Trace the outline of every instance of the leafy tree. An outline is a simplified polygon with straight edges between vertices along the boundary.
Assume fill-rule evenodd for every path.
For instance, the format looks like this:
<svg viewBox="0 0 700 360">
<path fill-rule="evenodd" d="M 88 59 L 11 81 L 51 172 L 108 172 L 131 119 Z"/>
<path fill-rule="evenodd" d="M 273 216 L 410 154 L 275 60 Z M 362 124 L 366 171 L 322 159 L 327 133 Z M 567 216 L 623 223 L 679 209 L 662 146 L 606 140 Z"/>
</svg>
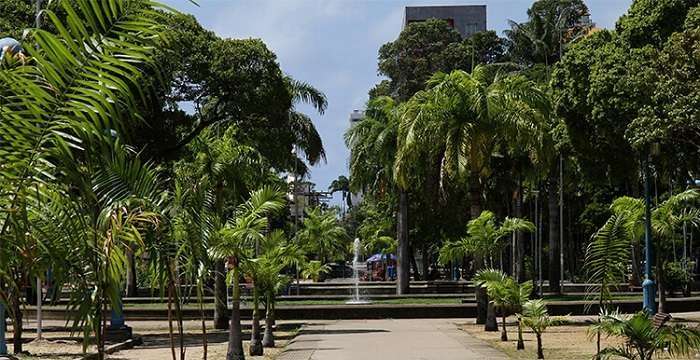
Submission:
<svg viewBox="0 0 700 360">
<path fill-rule="evenodd" d="M 656 46 L 660 46 L 675 32 L 681 31 L 683 26 L 683 19 L 685 19 L 690 9 L 700 4 L 697 0 L 664 0 L 660 1 L 648 0 L 635 0 L 630 7 L 627 13 L 620 18 L 616 25 L 616 30 L 624 41 L 634 47 L 642 47 L 649 44 Z"/>
</svg>

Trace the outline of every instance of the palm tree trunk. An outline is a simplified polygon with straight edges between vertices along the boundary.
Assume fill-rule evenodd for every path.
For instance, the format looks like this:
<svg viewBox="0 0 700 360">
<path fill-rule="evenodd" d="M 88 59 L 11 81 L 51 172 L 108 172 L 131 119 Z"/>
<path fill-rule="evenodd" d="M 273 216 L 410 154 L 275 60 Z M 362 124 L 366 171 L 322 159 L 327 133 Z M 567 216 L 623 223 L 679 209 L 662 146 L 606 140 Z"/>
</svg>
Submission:
<svg viewBox="0 0 700 360">
<path fill-rule="evenodd" d="M 203 360 L 207 360 L 208 347 L 208 343 L 206 325 L 206 319 L 204 310 L 203 299 L 203 288 L 201 276 L 197 282 L 197 295 L 199 308 L 200 312 L 202 331 L 203 356 Z"/>
<path fill-rule="evenodd" d="M 489 301 L 488 297 L 487 290 L 484 286 L 478 286 L 476 289 L 477 314 L 476 324 L 486 324 L 488 307 Z"/>
<path fill-rule="evenodd" d="M 237 259 L 233 259 L 232 277 L 233 279 L 233 294 L 231 316 L 229 330 L 228 350 L 227 351 L 226 360 L 244 360 L 245 358 L 242 340 L 242 331 L 240 311 L 240 300 L 239 271 Z"/>
<path fill-rule="evenodd" d="M 404 189 L 399 189 L 399 209 L 397 219 L 397 234 L 398 246 L 397 253 L 397 295 L 409 294 L 409 284 L 410 267 L 409 252 L 408 225 L 408 194 Z"/>
<path fill-rule="evenodd" d="M 506 327 L 506 313 L 505 309 L 501 309 L 502 314 L 502 326 L 501 341 L 505 341 L 504 342 L 508 341 L 508 339 Z"/>
<path fill-rule="evenodd" d="M 265 323 L 265 329 L 263 338 L 262 343 L 263 347 L 270 348 L 274 348 L 275 346 L 274 334 L 273 330 L 274 324 L 274 307 L 272 304 L 272 296 L 268 295 L 266 300 L 267 305 Z"/>
<path fill-rule="evenodd" d="M 12 310 L 13 326 L 13 349 L 15 354 L 19 354 L 23 352 L 23 344 L 22 340 L 23 330 L 23 319 L 20 302 L 19 291 L 12 291 L 11 304 L 13 311 Z"/>
<path fill-rule="evenodd" d="M 126 288 L 126 297 L 135 297 L 137 294 L 137 286 L 136 263 L 136 258 L 133 250 L 130 246 L 126 248 L 127 260 L 127 265 Z"/>
<path fill-rule="evenodd" d="M 549 291 L 556 294 L 561 294 L 561 286 L 560 282 L 561 278 L 561 271 L 559 259 L 560 255 L 559 209 L 557 180 L 553 177 L 550 177 L 548 184 L 548 197 L 549 217 L 548 221 L 549 235 Z"/>
<path fill-rule="evenodd" d="M 481 202 L 482 189 L 479 176 L 479 171 L 471 170 L 469 177 L 469 190 L 470 212 L 470 218 L 475 219 L 479 217 L 482 211 Z M 480 256 L 474 256 L 474 270 L 477 271 L 484 267 L 484 259 Z"/>
<path fill-rule="evenodd" d="M 524 282 L 526 277 L 524 264 L 525 248 L 524 234 L 522 232 L 518 231 L 515 236 L 516 236 L 516 260 L 515 262 L 516 266 L 517 282 Z M 518 218 L 523 218 L 522 207 L 523 196 L 522 191 L 522 182 L 519 178 L 517 188 L 514 197 L 515 202 L 514 209 L 514 216 Z"/>
<path fill-rule="evenodd" d="M 537 359 L 544 359 L 542 344 L 541 334 L 540 333 L 536 333 L 537 345 Z"/>
<path fill-rule="evenodd" d="M 214 319 L 214 327 L 219 330 L 228 328 L 229 317 L 227 313 L 227 290 L 225 280 L 225 275 L 226 269 L 224 261 L 215 261 L 215 273 L 214 296 L 215 300 Z"/>
<path fill-rule="evenodd" d="M 252 322 L 251 335 L 249 349 L 249 355 L 254 356 L 259 356 L 263 355 L 263 346 L 260 337 L 259 305 L 257 285 L 253 282 L 253 301 Z"/>
<path fill-rule="evenodd" d="M 488 306 L 487 307 L 487 317 L 485 325 L 485 331 L 493 332 L 498 331 L 497 319 L 495 309 L 493 302 L 489 302 Z"/>
<path fill-rule="evenodd" d="M 518 329 L 518 339 L 516 349 L 519 350 L 524 350 L 524 344 L 522 327 L 522 323 L 520 319 L 518 319 L 518 325 L 517 323 Z"/>
</svg>

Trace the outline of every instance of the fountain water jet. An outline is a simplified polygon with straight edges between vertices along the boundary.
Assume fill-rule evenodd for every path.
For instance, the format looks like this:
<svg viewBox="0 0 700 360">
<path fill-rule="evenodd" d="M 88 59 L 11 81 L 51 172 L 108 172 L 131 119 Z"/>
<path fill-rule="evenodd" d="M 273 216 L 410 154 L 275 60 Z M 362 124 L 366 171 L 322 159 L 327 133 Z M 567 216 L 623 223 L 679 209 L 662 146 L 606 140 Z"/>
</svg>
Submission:
<svg viewBox="0 0 700 360">
<path fill-rule="evenodd" d="M 361 299 L 359 293 L 359 274 L 358 267 L 360 251 L 360 238 L 355 238 L 353 245 L 354 254 L 353 263 L 354 289 L 354 294 L 353 298 L 345 303 L 347 304 L 369 304 L 370 301 Z"/>
</svg>

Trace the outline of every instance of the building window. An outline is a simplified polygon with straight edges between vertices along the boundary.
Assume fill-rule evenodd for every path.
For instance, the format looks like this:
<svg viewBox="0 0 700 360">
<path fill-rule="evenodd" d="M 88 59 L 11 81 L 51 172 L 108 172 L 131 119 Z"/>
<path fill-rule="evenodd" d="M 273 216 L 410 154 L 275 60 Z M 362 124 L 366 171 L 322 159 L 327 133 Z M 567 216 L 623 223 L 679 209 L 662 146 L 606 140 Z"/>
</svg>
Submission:
<svg viewBox="0 0 700 360">
<path fill-rule="evenodd" d="M 467 23 L 464 30 L 465 36 L 469 36 L 479 32 L 479 24 L 477 23 Z"/>
</svg>

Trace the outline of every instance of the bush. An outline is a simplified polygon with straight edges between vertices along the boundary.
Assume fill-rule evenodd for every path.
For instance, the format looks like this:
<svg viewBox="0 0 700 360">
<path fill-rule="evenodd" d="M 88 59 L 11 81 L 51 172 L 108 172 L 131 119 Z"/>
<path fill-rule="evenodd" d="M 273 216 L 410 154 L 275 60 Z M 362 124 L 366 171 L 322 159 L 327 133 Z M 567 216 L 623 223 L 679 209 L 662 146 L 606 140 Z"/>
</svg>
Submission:
<svg viewBox="0 0 700 360">
<path fill-rule="evenodd" d="M 664 278 L 668 291 L 672 293 L 677 290 L 683 290 L 688 284 L 692 278 L 691 270 L 695 265 L 690 261 L 685 268 L 683 262 L 669 262 L 664 265 Z"/>
</svg>

